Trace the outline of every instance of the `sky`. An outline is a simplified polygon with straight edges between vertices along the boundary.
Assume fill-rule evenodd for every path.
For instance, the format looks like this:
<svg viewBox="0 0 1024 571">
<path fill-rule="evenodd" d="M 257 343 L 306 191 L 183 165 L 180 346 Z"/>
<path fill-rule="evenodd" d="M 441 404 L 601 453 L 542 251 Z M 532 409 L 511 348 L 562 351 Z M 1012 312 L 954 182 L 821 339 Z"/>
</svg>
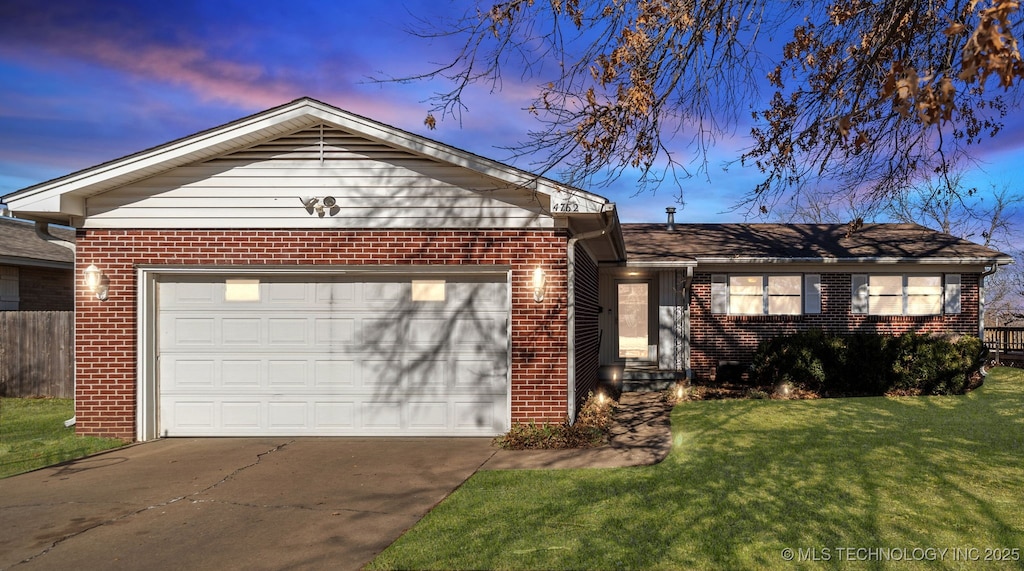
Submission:
<svg viewBox="0 0 1024 571">
<path fill-rule="evenodd" d="M 523 140 L 536 123 L 526 111 L 532 86 L 506 80 L 502 90 L 493 93 L 483 86 L 468 93 L 463 121 L 443 120 L 434 131 L 425 128 L 426 98 L 445 86 L 428 82 L 378 83 L 371 78 L 415 75 L 451 59 L 456 42 L 418 38 L 408 32 L 419 20 L 455 16 L 470 6 L 469 0 L 123 0 L 3 0 L 0 4 L 0 195 L 177 139 L 306 96 L 355 113 L 496 160 L 531 170 L 527 160 L 513 161 L 505 148 Z M 637 194 L 634 180 L 625 175 L 609 187 L 589 189 L 616 202 L 622 222 L 662 221 L 667 205 L 679 208 L 676 219 L 681 222 L 750 222 L 747 210 L 731 207 L 759 181 L 757 173 L 733 166 L 727 172 L 719 166 L 749 144 L 739 127 L 736 136 L 722 139 L 711 153 L 708 174 L 683 181 L 685 205 L 676 204 L 673 188 Z M 982 189 L 1019 185 L 1024 176 L 1024 138 L 1017 134 L 981 146 L 982 167 L 970 172 L 967 182 Z"/>
</svg>

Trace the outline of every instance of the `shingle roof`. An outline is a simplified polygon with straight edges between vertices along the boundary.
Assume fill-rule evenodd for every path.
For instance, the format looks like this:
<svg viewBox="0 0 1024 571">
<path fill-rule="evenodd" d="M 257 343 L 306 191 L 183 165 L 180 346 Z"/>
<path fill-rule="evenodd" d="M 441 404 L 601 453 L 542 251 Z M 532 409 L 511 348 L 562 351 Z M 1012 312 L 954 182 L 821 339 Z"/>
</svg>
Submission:
<svg viewBox="0 0 1024 571">
<path fill-rule="evenodd" d="M 65 247 L 45 241 L 36 235 L 33 223 L 9 218 L 0 218 L 0 263 L 13 264 L 25 263 L 32 266 L 33 261 L 48 262 L 47 266 L 66 264 L 70 267 L 74 264 L 74 252 Z M 75 241 L 75 230 L 68 228 L 61 228 L 50 226 L 50 233 L 56 237 L 71 242 Z"/>
<path fill-rule="evenodd" d="M 723 261 L 750 259 L 848 260 L 891 259 L 966 260 L 1009 263 L 1011 258 L 995 250 L 914 224 L 865 224 L 852 232 L 849 224 L 677 224 L 674 231 L 667 230 L 666 224 L 621 224 L 629 261 L 642 263 L 663 262 Z"/>
</svg>

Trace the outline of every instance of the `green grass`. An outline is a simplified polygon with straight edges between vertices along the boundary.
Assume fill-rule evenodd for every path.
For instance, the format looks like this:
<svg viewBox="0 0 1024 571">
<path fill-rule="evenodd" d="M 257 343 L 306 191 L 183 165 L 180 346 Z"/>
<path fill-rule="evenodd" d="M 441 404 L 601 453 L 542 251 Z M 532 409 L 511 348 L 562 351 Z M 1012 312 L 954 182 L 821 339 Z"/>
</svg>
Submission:
<svg viewBox="0 0 1024 571">
<path fill-rule="evenodd" d="M 994 369 L 983 387 L 965 396 L 831 399 L 796 401 L 752 400 L 682 402 L 672 412 L 674 449 L 664 463 L 649 467 L 596 470 L 479 472 L 370 564 L 372 569 L 810 569 L 835 568 L 886 569 L 1024 568 L 1024 512 L 1021 508 L 1024 483 L 1024 370 Z M 984 562 L 987 548 L 1017 549 L 996 553 L 1018 561 Z M 910 559 L 928 556 L 932 561 L 878 561 L 901 556 L 902 548 Z M 785 548 L 794 550 L 794 562 L 783 558 Z M 838 548 L 876 549 L 849 553 Z M 851 554 L 860 561 L 839 560 Z"/>
<path fill-rule="evenodd" d="M 0 402 L 0 478 L 75 459 L 96 452 L 120 446 L 124 443 L 119 439 L 76 436 L 73 428 L 65 428 L 63 422 L 74 415 L 72 399 L 28 399 L 2 398 Z"/>
</svg>

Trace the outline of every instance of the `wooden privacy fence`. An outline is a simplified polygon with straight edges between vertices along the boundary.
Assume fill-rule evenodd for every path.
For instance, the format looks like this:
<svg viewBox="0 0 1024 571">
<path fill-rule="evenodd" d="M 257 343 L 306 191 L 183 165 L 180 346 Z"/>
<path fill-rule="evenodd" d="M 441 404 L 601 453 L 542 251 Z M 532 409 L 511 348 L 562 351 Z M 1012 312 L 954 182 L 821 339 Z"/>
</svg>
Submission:
<svg viewBox="0 0 1024 571">
<path fill-rule="evenodd" d="M 46 396 L 64 398 L 74 398 L 73 311 L 0 311 L 0 396 L 15 397 Z"/>
</svg>

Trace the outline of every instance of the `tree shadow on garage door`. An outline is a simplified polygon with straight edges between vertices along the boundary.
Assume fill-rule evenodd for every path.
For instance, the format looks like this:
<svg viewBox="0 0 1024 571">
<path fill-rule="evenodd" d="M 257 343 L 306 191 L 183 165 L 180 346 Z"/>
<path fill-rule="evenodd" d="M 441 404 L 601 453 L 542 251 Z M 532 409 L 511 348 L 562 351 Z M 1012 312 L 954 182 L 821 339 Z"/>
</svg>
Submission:
<svg viewBox="0 0 1024 571">
<path fill-rule="evenodd" d="M 356 339 L 362 360 L 360 366 L 362 388 L 372 393 L 372 399 L 360 406 L 361 426 L 368 431 L 437 434 L 491 435 L 507 430 L 507 408 L 509 340 L 508 325 L 508 285 L 503 273 L 497 282 L 495 276 L 428 276 L 423 279 L 393 280 L 365 284 L 364 288 L 379 286 L 390 292 L 392 299 L 388 308 L 361 320 Z"/>
</svg>

